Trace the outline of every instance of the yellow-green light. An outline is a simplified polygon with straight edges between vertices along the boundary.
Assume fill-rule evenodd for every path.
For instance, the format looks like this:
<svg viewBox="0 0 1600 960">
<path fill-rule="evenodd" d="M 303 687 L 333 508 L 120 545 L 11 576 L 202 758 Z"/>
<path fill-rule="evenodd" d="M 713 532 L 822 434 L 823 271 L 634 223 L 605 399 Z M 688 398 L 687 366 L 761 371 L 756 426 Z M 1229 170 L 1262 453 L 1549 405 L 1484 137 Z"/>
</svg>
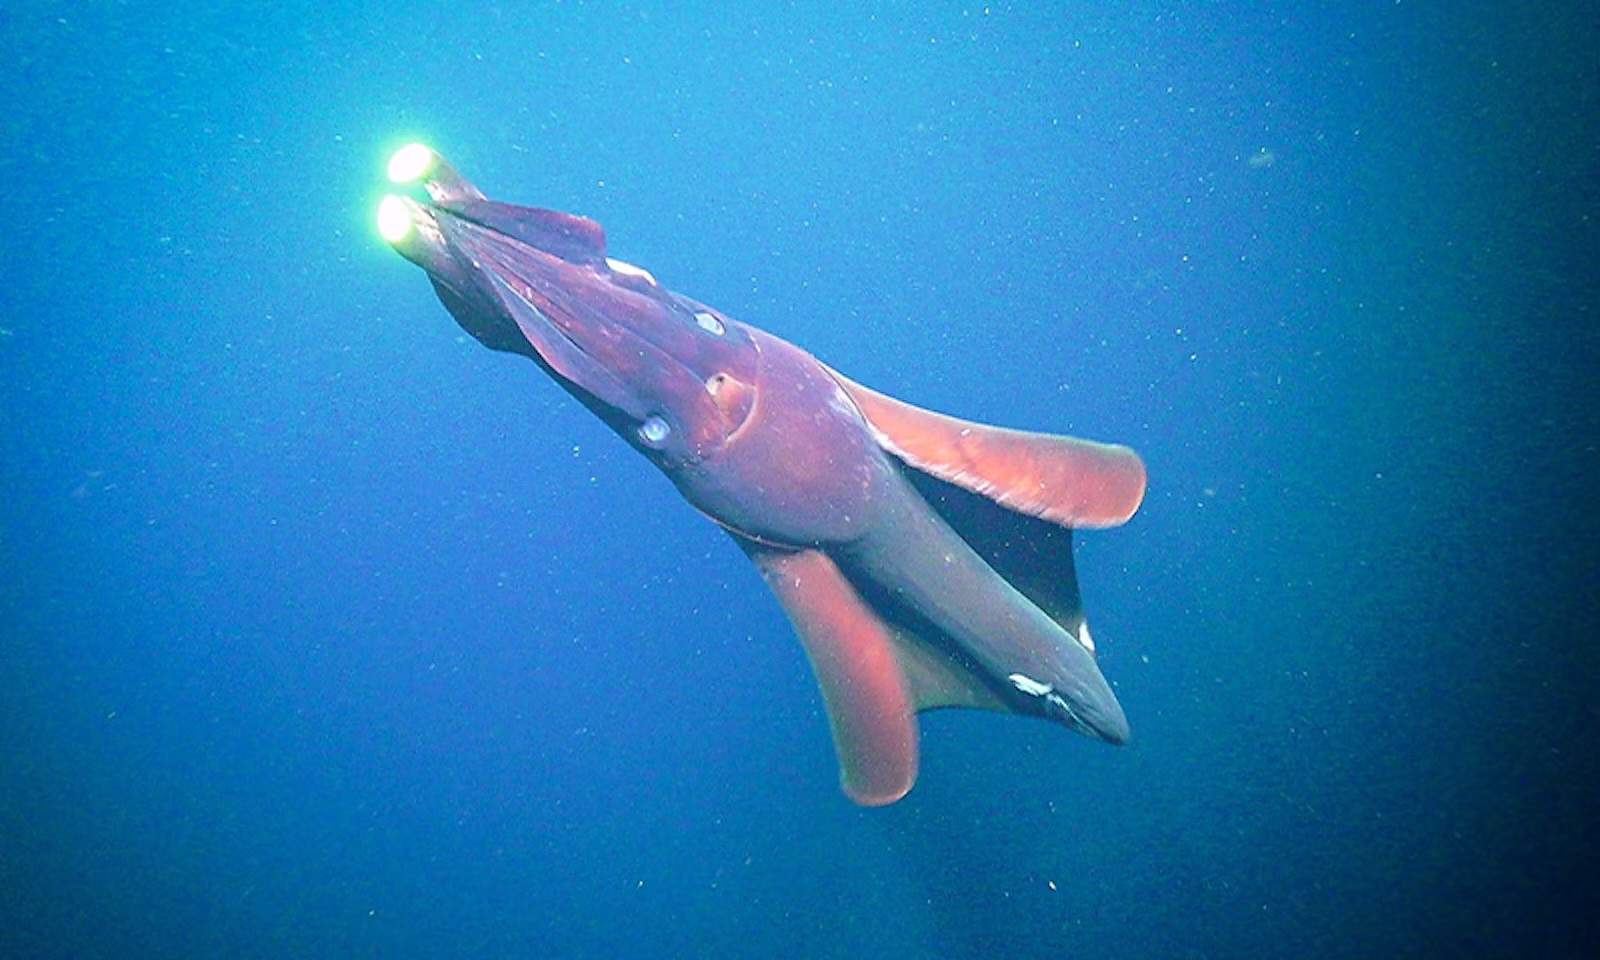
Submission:
<svg viewBox="0 0 1600 960">
<path fill-rule="evenodd" d="M 395 184 L 407 184 L 420 179 L 428 173 L 433 165 L 435 154 L 429 147 L 420 143 L 411 143 L 397 150 L 390 160 L 387 171 L 389 179 Z"/>
<path fill-rule="evenodd" d="M 384 197 L 379 206 L 377 217 L 377 227 L 384 240 L 392 244 L 398 243 L 408 236 L 413 226 L 410 209 L 405 200 L 399 196 L 391 194 Z"/>
</svg>

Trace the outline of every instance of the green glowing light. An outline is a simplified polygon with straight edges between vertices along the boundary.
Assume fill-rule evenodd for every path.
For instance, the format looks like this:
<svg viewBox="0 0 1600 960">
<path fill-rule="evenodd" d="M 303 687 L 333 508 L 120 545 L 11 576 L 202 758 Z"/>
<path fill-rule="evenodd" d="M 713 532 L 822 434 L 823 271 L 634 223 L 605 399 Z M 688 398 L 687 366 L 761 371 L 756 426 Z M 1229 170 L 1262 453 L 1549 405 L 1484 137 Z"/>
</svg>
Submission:
<svg viewBox="0 0 1600 960">
<path fill-rule="evenodd" d="M 384 240 L 392 244 L 398 243 L 406 238 L 413 228 L 412 216 L 408 205 L 402 197 L 392 194 L 384 197 L 379 206 L 377 217 L 377 227 Z"/>
<path fill-rule="evenodd" d="M 390 160 L 387 171 L 389 179 L 395 184 L 407 184 L 423 178 L 432 168 L 435 157 L 434 152 L 428 147 L 420 143 L 411 143 L 397 150 Z"/>
</svg>

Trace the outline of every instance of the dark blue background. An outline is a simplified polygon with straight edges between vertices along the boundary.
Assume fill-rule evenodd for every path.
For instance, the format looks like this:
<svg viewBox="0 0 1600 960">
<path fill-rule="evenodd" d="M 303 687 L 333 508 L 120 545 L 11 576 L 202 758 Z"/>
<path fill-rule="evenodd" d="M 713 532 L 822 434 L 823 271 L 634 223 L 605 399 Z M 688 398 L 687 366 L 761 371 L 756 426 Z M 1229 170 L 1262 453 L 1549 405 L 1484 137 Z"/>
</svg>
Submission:
<svg viewBox="0 0 1600 960">
<path fill-rule="evenodd" d="M 9 3 L 0 19 L 0 863 L 0 954 L 6 957 L 585 956 L 1228 957 L 1593 956 L 1600 945 L 1595 611 L 1600 135 L 1600 15 L 1592 4 L 817 4 L 162 4 Z M 841 797 L 819 698 L 780 611 L 732 544 L 531 365 L 470 343 L 371 226 L 389 150 L 423 137 L 493 195 L 595 216 L 618 256 L 890 393 L 965 417 L 1128 442 L 1147 458 L 1151 494 L 1129 526 L 1082 536 L 1078 560 L 1104 666 L 1134 722 L 1135 743 L 1119 751 L 1041 724 L 961 711 L 924 717 L 924 777 L 904 803 L 862 812 Z"/>
</svg>

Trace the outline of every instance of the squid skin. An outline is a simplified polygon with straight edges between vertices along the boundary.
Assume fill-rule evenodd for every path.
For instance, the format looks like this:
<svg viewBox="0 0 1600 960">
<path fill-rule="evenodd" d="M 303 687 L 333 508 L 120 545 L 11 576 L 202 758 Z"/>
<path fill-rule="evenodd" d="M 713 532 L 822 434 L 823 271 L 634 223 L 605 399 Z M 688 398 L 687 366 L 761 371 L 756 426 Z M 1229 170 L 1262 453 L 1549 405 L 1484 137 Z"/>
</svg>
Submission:
<svg viewBox="0 0 1600 960">
<path fill-rule="evenodd" d="M 1081 605 L 1071 551 L 1071 529 L 1120 525 L 1138 509 L 1146 486 L 1143 463 L 1125 446 L 982 425 L 927 411 L 856 384 L 796 346 L 661 286 L 647 271 L 607 257 L 601 226 L 571 214 L 492 201 L 431 150 L 409 146 L 402 179 L 426 191 L 426 200 L 394 195 L 385 199 L 379 218 L 390 245 L 426 271 L 442 303 L 467 333 L 493 349 L 527 356 L 667 475 L 687 501 L 725 529 L 751 559 L 787 613 L 807 653 L 825 701 L 847 796 L 864 805 L 892 804 L 913 787 L 918 771 L 917 712 L 940 707 L 973 707 L 1041 717 L 1113 744 L 1127 741 L 1128 721 L 1098 666 Z"/>
</svg>

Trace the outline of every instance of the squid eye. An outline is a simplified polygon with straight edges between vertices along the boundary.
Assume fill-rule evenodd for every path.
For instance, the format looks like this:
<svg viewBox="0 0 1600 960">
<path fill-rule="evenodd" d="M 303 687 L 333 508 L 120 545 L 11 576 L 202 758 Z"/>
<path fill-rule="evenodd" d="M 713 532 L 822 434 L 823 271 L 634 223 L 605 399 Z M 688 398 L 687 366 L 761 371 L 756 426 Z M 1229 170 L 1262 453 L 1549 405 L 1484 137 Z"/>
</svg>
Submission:
<svg viewBox="0 0 1600 960">
<path fill-rule="evenodd" d="M 701 328 L 719 337 L 725 333 L 725 326 L 715 315 L 704 311 L 696 311 L 694 315 L 697 323 Z"/>
<path fill-rule="evenodd" d="M 647 446 L 653 449 L 660 449 L 665 443 L 672 430 L 663 418 L 653 415 L 642 422 L 638 429 L 638 434 L 642 442 Z"/>
</svg>

